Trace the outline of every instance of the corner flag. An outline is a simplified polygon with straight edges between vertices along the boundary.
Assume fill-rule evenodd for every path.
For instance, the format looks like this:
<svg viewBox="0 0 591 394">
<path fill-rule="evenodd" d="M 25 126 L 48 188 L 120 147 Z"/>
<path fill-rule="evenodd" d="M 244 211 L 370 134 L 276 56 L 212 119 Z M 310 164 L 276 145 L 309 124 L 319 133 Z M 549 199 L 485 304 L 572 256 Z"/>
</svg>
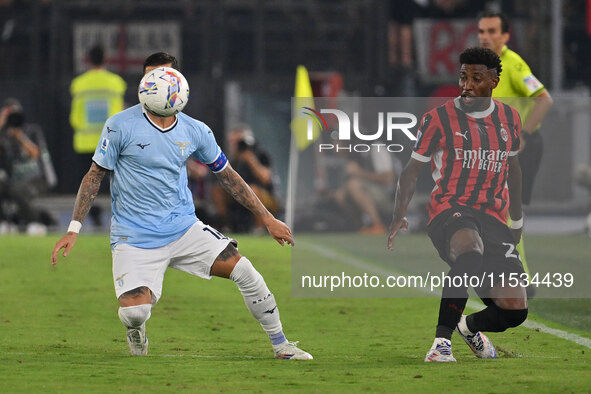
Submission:
<svg viewBox="0 0 591 394">
<path fill-rule="evenodd" d="M 294 97 L 292 103 L 292 120 L 290 126 L 298 150 L 303 150 L 319 137 L 320 133 L 320 129 L 310 116 L 305 115 L 306 109 L 315 109 L 312 89 L 307 69 L 304 65 L 299 65 L 296 70 L 295 89 Z M 308 129 L 311 128 L 311 136 L 308 136 Z"/>
</svg>

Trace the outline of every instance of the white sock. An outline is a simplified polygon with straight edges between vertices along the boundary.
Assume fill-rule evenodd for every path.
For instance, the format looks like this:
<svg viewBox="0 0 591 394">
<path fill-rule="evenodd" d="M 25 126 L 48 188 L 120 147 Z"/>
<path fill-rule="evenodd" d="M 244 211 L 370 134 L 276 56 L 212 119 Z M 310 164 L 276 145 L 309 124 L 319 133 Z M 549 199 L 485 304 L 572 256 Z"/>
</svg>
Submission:
<svg viewBox="0 0 591 394">
<path fill-rule="evenodd" d="M 458 328 L 463 335 L 466 336 L 470 335 L 474 335 L 474 333 L 473 333 L 468 329 L 466 321 L 466 316 L 464 315 L 462 315 L 460 320 L 458 324 Z"/>
<path fill-rule="evenodd" d="M 146 321 L 150 318 L 151 314 L 151 304 L 143 304 L 139 305 L 125 307 L 120 307 L 118 311 L 119 317 L 122 323 L 128 328 L 138 328 Z"/>
<path fill-rule="evenodd" d="M 237 263 L 232 272 L 230 277 L 237 285 L 242 294 L 247 307 L 255 319 L 257 319 L 265 331 L 270 337 L 275 336 L 282 332 L 282 326 L 276 302 L 274 296 L 268 288 L 261 274 L 257 271 L 246 257 L 242 257 Z"/>
<path fill-rule="evenodd" d="M 434 344 L 433 342 L 432 348 L 435 348 L 438 344 L 443 343 L 451 347 L 451 340 L 442 337 L 438 337 L 434 339 Z"/>
</svg>

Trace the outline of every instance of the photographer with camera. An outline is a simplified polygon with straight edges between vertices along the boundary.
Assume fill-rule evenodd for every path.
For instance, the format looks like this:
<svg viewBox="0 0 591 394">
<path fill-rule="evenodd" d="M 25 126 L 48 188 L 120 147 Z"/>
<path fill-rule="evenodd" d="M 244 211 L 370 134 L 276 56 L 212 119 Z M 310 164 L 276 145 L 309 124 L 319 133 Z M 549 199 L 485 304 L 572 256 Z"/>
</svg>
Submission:
<svg viewBox="0 0 591 394">
<path fill-rule="evenodd" d="M 274 194 L 275 189 L 276 177 L 271 168 L 271 163 L 269 155 L 257 146 L 252 130 L 247 124 L 238 124 L 231 128 L 227 136 L 227 145 L 226 150 L 234 168 L 251 188 L 267 209 L 274 215 L 279 211 L 279 203 Z M 212 188 L 212 197 L 220 227 L 229 227 L 230 231 L 241 232 L 256 231 L 263 228 L 262 223 L 258 223 L 251 213 L 238 204 L 220 187 L 215 184 Z"/>
<path fill-rule="evenodd" d="M 20 102 L 12 97 L 4 101 L 0 112 L 0 232 L 10 232 L 18 225 L 32 235 L 45 234 L 46 226 L 52 224 L 53 220 L 49 214 L 34 207 L 33 200 L 43 192 L 54 186 L 57 182 L 42 132 L 39 126 L 25 123 L 25 116 Z"/>
</svg>

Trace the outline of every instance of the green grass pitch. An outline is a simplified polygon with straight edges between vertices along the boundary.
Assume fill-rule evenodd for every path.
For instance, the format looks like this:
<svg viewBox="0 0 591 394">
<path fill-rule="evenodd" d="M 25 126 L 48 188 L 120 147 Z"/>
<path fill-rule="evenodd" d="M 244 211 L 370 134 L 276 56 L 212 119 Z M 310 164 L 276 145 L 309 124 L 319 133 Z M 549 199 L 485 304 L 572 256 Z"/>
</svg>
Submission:
<svg viewBox="0 0 591 394">
<path fill-rule="evenodd" d="M 49 255 L 58 236 L 38 238 L 19 236 L 0 237 L 0 392 L 83 392 L 87 393 L 124 392 L 150 393 L 177 392 L 295 391 L 300 392 L 517 392 L 588 392 L 591 388 L 591 349 L 551 335 L 522 327 L 489 336 L 500 352 L 498 360 L 480 360 L 474 357 L 466 345 L 454 336 L 454 353 L 459 362 L 445 365 L 423 363 L 423 357 L 432 343 L 439 302 L 435 299 L 304 299 L 291 297 L 290 250 L 279 246 L 269 237 L 238 236 L 241 252 L 249 257 L 265 278 L 277 299 L 285 331 L 290 340 L 299 340 L 301 347 L 314 355 L 315 359 L 306 363 L 274 359 L 266 335 L 244 306 L 242 298 L 232 281 L 216 278 L 208 282 L 174 270 L 167 271 L 162 299 L 154 308 L 147 325 L 151 352 L 146 358 L 128 356 L 124 329 L 119 321 L 112 282 L 108 237 L 82 234 L 70 256 L 51 268 Z M 591 338 L 589 300 L 534 300 L 531 319 Z M 569 244 L 581 245 L 579 258 L 588 260 L 591 253 L 588 239 L 577 237 L 549 240 L 543 237 L 528 237 L 530 255 L 550 258 L 561 249 L 575 254 Z M 401 243 L 425 245 L 425 235 L 407 235 Z"/>
</svg>

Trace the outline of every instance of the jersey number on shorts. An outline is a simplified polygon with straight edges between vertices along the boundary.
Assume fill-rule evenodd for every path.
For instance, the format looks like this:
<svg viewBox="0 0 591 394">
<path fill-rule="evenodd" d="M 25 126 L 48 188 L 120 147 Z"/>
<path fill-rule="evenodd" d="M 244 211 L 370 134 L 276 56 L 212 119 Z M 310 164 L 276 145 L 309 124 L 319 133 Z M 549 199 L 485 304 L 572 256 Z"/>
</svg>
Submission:
<svg viewBox="0 0 591 394">
<path fill-rule="evenodd" d="M 215 237 L 218 239 L 228 239 L 224 235 L 215 229 L 208 226 L 204 226 L 206 227 L 203 227 L 203 231 L 206 231 L 210 233 Z"/>
<path fill-rule="evenodd" d="M 501 243 L 509 248 L 508 249 L 504 256 L 507 258 L 515 258 L 521 261 L 520 256 L 514 253 L 513 253 L 515 249 L 515 245 L 510 243 L 506 243 L 505 242 Z"/>
</svg>

